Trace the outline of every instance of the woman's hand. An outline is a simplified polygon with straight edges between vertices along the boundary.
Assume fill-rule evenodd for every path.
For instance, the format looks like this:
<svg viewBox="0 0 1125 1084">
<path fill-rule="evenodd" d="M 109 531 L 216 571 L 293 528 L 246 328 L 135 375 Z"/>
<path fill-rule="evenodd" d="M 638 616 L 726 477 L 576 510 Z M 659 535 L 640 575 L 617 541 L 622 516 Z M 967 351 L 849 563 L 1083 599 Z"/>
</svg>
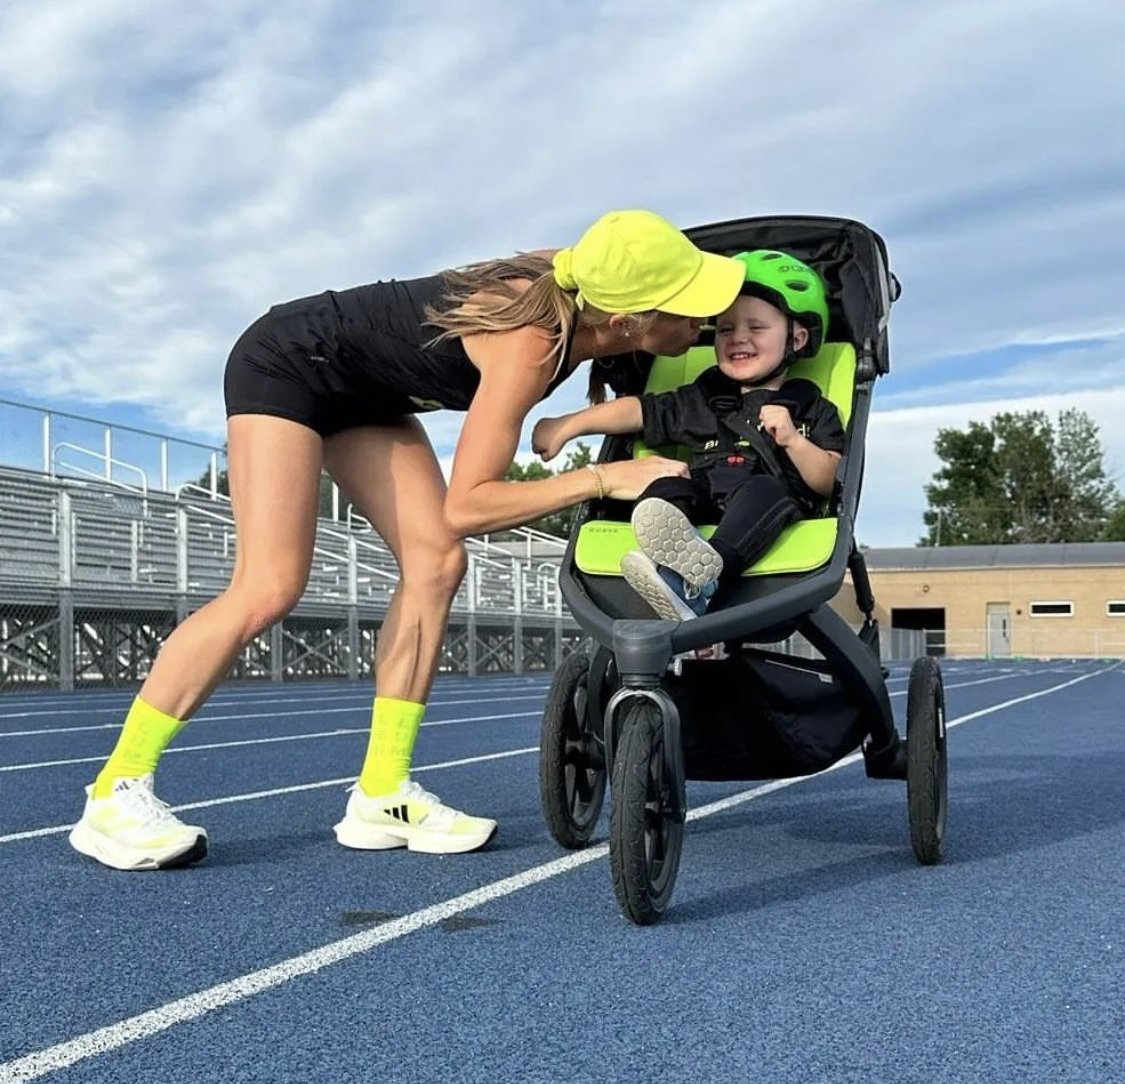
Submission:
<svg viewBox="0 0 1125 1084">
<path fill-rule="evenodd" d="M 569 439 L 565 426 L 566 416 L 560 417 L 548 417 L 540 419 L 534 427 L 532 435 L 532 450 L 541 457 L 544 462 L 548 462 L 556 456 Z"/>
<path fill-rule="evenodd" d="M 661 478 L 670 477 L 687 477 L 689 473 L 688 465 L 680 461 L 657 456 L 649 456 L 631 460 L 623 460 L 597 464 L 597 468 L 602 474 L 607 497 L 625 500 L 635 500 L 652 483 Z"/>
</svg>

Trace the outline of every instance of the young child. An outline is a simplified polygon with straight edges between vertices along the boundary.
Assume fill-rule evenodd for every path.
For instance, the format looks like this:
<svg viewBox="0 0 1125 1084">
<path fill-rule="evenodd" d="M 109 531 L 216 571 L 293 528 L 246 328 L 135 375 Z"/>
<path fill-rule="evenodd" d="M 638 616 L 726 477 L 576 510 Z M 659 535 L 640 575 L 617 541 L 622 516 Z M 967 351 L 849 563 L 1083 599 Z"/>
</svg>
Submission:
<svg viewBox="0 0 1125 1084">
<path fill-rule="evenodd" d="M 824 341 L 828 320 L 825 286 L 814 270 L 793 257 L 770 249 L 735 256 L 745 267 L 745 281 L 738 297 L 715 321 L 716 366 L 706 370 L 693 382 L 668 393 L 620 397 L 565 416 L 541 419 L 533 433 L 533 448 L 545 461 L 555 457 L 568 440 L 584 435 L 641 432 L 647 445 L 683 444 L 691 448 L 690 477 L 661 478 L 644 490 L 631 516 L 640 548 L 622 558 L 622 575 L 661 617 L 679 621 L 703 615 L 718 586 L 758 560 L 786 527 L 816 510 L 831 493 L 846 438 L 835 406 L 807 379 L 786 380 L 787 369 L 796 359 L 814 355 Z M 711 541 L 704 540 L 695 524 L 717 522 Z"/>
</svg>

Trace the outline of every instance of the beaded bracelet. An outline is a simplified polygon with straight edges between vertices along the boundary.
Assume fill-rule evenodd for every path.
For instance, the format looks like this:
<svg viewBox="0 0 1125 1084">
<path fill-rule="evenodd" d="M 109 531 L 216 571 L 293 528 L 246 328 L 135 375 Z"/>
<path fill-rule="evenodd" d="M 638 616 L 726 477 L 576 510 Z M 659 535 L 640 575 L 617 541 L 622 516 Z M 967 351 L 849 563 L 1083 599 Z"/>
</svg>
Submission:
<svg viewBox="0 0 1125 1084">
<path fill-rule="evenodd" d="M 605 498 L 606 493 L 603 476 L 599 468 L 592 464 L 586 464 L 587 469 L 591 471 L 595 478 L 597 487 L 596 498 L 600 500 Z"/>
</svg>

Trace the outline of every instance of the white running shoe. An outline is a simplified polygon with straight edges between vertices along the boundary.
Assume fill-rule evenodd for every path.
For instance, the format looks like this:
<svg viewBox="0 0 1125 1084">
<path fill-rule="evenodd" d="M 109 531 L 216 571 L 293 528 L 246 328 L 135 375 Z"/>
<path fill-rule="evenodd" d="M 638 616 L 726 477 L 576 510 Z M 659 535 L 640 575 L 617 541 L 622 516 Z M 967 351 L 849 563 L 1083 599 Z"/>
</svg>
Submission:
<svg viewBox="0 0 1125 1084">
<path fill-rule="evenodd" d="M 416 852 L 443 854 L 469 852 L 484 846 L 496 832 L 497 824 L 494 820 L 470 816 L 447 806 L 417 783 L 408 779 L 392 794 L 370 797 L 356 784 L 351 790 L 344 818 L 334 829 L 339 843 L 353 849 L 378 850 L 405 847 Z"/>
<path fill-rule="evenodd" d="M 168 805 L 156 797 L 153 790 L 153 774 L 140 777 L 116 779 L 110 796 L 99 799 L 92 797 L 93 786 L 86 787 L 87 799 L 82 817 L 69 834 L 69 842 L 77 851 L 115 869 L 135 871 L 174 868 L 187 865 L 202 859 L 207 855 L 207 833 L 202 827 L 184 824 L 171 811 Z"/>
<path fill-rule="evenodd" d="M 720 577 L 723 569 L 722 557 L 702 535 L 681 510 L 669 502 L 659 498 L 646 498 L 635 505 L 631 518 L 631 524 L 641 550 L 656 564 L 677 572 L 689 590 L 697 591 Z"/>
</svg>

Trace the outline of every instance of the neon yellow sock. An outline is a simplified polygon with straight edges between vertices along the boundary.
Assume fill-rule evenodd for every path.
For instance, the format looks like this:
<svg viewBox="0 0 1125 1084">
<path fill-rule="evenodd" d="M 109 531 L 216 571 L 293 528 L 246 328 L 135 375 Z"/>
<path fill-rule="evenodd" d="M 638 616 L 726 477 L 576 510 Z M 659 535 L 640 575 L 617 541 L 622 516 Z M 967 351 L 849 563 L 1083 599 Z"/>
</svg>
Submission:
<svg viewBox="0 0 1125 1084">
<path fill-rule="evenodd" d="M 137 696 L 132 704 L 113 752 L 94 782 L 93 797 L 106 798 L 111 792 L 114 781 L 119 778 L 135 778 L 154 772 L 163 751 L 186 722 L 170 716 L 150 705 Z"/>
<path fill-rule="evenodd" d="M 412 753 L 425 708 L 425 704 L 387 697 L 375 696 L 372 714 L 372 728 L 365 760 L 359 779 L 359 785 L 362 791 L 369 796 L 388 794 L 398 789 L 399 785 L 409 776 Z"/>
</svg>

